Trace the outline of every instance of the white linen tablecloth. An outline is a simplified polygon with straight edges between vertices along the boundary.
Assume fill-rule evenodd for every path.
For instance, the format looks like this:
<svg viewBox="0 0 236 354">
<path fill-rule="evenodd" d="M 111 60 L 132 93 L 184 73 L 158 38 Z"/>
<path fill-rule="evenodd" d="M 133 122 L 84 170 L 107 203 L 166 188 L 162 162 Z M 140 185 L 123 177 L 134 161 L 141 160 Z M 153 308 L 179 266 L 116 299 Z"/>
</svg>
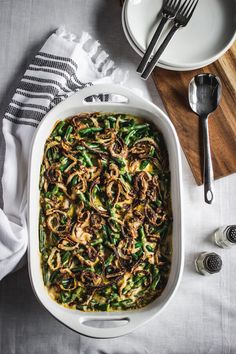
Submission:
<svg viewBox="0 0 236 354">
<path fill-rule="evenodd" d="M 100 340 L 83 337 L 71 331 L 52 318 L 38 303 L 31 289 L 26 267 L 6 277 L 0 284 L 0 353 L 13 354 L 42 354 L 46 353 L 71 354 L 190 354 L 236 354 L 236 264 L 235 249 L 223 250 L 214 245 L 210 238 L 215 229 L 224 224 L 236 224 L 236 173 L 215 182 L 215 202 L 211 207 L 203 202 L 203 188 L 196 185 L 184 156 L 183 155 L 184 217 L 185 264 L 183 278 L 175 297 L 161 315 L 133 333 L 123 337 L 109 340 Z M 10 0 L 12 1 L 0 0 L 0 41 L 1 45 L 0 62 L 0 111 L 2 116 L 11 98 L 19 80 L 33 56 L 48 35 L 60 25 L 64 24 L 73 32 L 80 34 L 83 30 L 89 32 L 95 39 L 99 40 L 104 48 L 120 67 L 130 72 L 127 85 L 162 106 L 158 95 L 151 80 L 146 83 L 139 78 L 135 72 L 139 59 L 127 43 L 121 28 L 119 0 L 112 0 Z M 223 269 L 219 274 L 206 277 L 198 275 L 194 269 L 194 260 L 200 251 L 217 251 L 223 258 Z M 3 156 L 3 145 L 1 136 L 0 162 Z"/>
</svg>

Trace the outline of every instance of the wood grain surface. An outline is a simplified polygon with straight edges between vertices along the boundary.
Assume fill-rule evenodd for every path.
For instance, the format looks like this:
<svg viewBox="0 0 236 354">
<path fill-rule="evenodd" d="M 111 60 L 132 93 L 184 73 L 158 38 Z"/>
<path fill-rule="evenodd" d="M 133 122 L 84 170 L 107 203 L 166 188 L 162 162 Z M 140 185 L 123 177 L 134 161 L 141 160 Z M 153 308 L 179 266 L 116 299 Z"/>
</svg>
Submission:
<svg viewBox="0 0 236 354">
<path fill-rule="evenodd" d="M 170 118 L 176 129 L 181 145 L 186 156 L 196 181 L 198 185 L 202 184 L 202 160 L 201 137 L 199 131 L 199 119 L 191 110 L 188 103 L 188 85 L 192 77 L 201 73 L 209 73 L 217 75 L 220 79 L 222 83 L 222 97 L 220 105 L 214 113 L 209 117 L 209 128 L 214 174 L 215 179 L 228 175 L 232 173 L 236 172 L 236 42 L 226 54 L 213 64 L 197 70 L 185 72 L 177 72 L 156 68 L 153 73 L 153 78 Z"/>
</svg>

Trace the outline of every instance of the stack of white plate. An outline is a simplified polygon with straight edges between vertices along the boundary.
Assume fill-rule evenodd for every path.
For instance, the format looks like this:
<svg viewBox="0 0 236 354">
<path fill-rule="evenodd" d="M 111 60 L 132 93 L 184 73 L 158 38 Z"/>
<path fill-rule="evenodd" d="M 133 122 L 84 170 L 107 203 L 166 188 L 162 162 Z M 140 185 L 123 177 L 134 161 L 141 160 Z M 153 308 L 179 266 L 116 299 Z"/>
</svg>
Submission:
<svg viewBox="0 0 236 354">
<path fill-rule="evenodd" d="M 225 53 L 233 43 L 236 37 L 236 0 L 199 0 L 198 5 L 188 25 L 177 32 L 171 41 L 161 57 L 158 66 L 166 69 L 183 71 L 196 69 L 207 65 L 216 60 Z M 130 44 L 137 53 L 142 57 L 160 21 L 163 0 L 126 0 L 122 12 L 122 23 L 125 34 Z M 171 25 L 170 22 L 164 31 L 159 41 L 160 44 Z"/>
</svg>

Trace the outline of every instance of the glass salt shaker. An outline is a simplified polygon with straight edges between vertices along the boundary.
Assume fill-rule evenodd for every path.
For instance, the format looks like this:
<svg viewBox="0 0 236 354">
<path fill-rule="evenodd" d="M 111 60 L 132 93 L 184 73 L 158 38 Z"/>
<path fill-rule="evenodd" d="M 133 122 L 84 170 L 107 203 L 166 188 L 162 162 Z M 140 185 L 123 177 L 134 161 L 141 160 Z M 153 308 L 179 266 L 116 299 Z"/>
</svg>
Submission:
<svg viewBox="0 0 236 354">
<path fill-rule="evenodd" d="M 236 225 L 231 225 L 227 226 L 223 226 L 216 230 L 214 235 L 215 241 L 216 244 L 220 247 L 225 248 L 229 248 L 234 245 L 236 245 Z"/>
<path fill-rule="evenodd" d="M 216 273 L 217 273 L 221 270 L 222 266 L 222 261 L 221 257 L 217 254 L 213 252 L 211 253 L 206 252 L 202 252 L 197 258 L 195 261 L 195 265 L 197 272 L 198 272 L 203 275 L 210 275 Z"/>
</svg>

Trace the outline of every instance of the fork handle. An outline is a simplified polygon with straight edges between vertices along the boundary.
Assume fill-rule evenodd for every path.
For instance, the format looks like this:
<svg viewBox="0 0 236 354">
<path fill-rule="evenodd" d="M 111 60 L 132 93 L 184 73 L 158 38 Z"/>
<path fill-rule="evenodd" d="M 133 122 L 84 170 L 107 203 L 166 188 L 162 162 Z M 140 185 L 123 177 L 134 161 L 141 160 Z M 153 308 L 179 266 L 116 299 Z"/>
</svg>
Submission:
<svg viewBox="0 0 236 354">
<path fill-rule="evenodd" d="M 171 39 L 175 33 L 179 28 L 175 23 L 168 33 L 160 46 L 152 59 L 146 68 L 141 76 L 142 78 L 146 80 L 150 75 L 163 52 L 167 46 Z"/>
<path fill-rule="evenodd" d="M 137 69 L 138 74 L 139 73 L 142 73 L 147 65 L 153 51 L 162 32 L 165 25 L 168 20 L 168 18 L 166 17 L 162 17 L 161 21 L 158 26 L 146 51 Z"/>
</svg>

